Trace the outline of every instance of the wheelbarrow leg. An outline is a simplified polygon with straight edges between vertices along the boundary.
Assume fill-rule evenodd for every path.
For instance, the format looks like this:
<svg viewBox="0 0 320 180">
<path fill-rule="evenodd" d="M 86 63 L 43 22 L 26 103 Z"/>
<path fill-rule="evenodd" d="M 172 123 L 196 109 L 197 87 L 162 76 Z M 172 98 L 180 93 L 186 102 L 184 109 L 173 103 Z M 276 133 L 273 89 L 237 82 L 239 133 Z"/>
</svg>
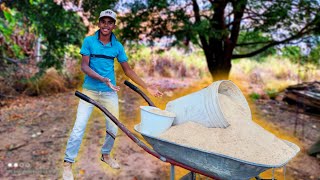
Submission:
<svg viewBox="0 0 320 180">
<path fill-rule="evenodd" d="M 174 180 L 175 176 L 175 172 L 174 165 L 171 164 L 170 171 L 170 179 L 173 180 Z"/>
<path fill-rule="evenodd" d="M 189 172 L 189 173 L 185 175 L 181 178 L 179 179 L 182 180 L 196 180 L 196 173 L 192 172 Z"/>
<path fill-rule="evenodd" d="M 278 180 L 273 178 L 271 179 L 264 179 L 259 177 L 261 176 L 256 176 L 255 179 L 258 180 Z"/>
</svg>

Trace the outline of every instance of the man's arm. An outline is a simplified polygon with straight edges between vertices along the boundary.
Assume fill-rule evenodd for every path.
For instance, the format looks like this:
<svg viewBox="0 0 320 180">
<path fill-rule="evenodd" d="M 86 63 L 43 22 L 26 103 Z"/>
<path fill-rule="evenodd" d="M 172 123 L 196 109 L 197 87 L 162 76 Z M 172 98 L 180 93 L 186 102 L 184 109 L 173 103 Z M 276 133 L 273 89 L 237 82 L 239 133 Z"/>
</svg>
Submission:
<svg viewBox="0 0 320 180">
<path fill-rule="evenodd" d="M 131 68 L 127 62 L 123 62 L 121 63 L 120 63 L 123 70 L 126 76 L 128 77 L 136 83 L 148 91 L 154 96 L 158 97 L 163 95 L 163 93 L 162 93 L 156 89 L 146 86 L 148 85 L 140 78 L 139 77 Z"/>
<path fill-rule="evenodd" d="M 111 82 L 109 78 L 107 78 L 103 77 L 91 69 L 89 65 L 90 58 L 91 57 L 87 56 L 82 55 L 81 69 L 84 73 L 93 78 L 99 80 L 103 82 L 112 89 L 116 91 L 119 91 L 120 88 L 118 86 L 114 86 Z"/>
</svg>

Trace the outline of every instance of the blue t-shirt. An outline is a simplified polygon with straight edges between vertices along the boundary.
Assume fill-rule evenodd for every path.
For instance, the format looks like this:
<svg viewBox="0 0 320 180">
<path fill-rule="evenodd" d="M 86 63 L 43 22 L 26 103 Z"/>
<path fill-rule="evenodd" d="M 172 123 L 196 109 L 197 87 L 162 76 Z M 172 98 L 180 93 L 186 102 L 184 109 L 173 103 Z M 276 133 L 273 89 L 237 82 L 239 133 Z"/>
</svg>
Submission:
<svg viewBox="0 0 320 180">
<path fill-rule="evenodd" d="M 109 56 L 117 58 L 119 63 L 126 62 L 128 59 L 125 52 L 123 45 L 118 41 L 113 33 L 111 35 L 111 40 L 108 44 L 104 45 L 99 39 L 99 29 L 94 35 L 86 37 L 84 40 L 80 53 L 85 56 L 96 55 L 102 55 Z M 89 65 L 91 69 L 103 77 L 106 77 L 110 79 L 113 85 L 117 85 L 116 84 L 114 69 L 114 60 L 110 59 L 101 58 L 95 57 L 90 57 Z M 82 87 L 86 89 L 97 91 L 114 91 L 104 83 L 99 80 L 95 79 L 91 77 L 86 74 L 85 77 L 84 82 Z"/>
</svg>

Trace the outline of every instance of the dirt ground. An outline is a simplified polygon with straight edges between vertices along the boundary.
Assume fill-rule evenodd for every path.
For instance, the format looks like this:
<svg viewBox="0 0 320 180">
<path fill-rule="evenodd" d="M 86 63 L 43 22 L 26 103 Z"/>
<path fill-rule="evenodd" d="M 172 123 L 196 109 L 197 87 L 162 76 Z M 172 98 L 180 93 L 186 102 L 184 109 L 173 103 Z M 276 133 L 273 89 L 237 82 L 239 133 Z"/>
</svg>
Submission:
<svg viewBox="0 0 320 180">
<path fill-rule="evenodd" d="M 14 99 L 2 100 L 0 104 L 0 179 L 61 179 L 62 165 L 66 143 L 73 126 L 78 98 L 74 96 L 74 90 L 45 97 L 33 97 L 21 96 Z M 95 110 L 89 121 L 80 151 L 73 168 L 76 179 L 128 179 L 132 180 L 139 179 L 169 179 L 169 166 L 153 157 L 145 152 L 120 131 L 117 136 L 114 150 L 112 155 L 118 160 L 121 166 L 120 171 L 112 170 L 100 161 L 100 151 L 105 135 L 104 119 L 100 111 Z M 320 179 L 320 160 L 306 155 L 306 150 L 315 140 L 320 131 L 320 116 L 309 115 L 289 111 L 287 107 L 278 101 L 270 100 L 260 100 L 251 105 L 255 116 L 263 117 L 256 120 L 259 124 L 275 133 L 280 132 L 280 136 L 296 143 L 300 146 L 302 152 L 287 165 L 287 179 Z M 120 112 L 120 120 L 134 133 L 133 126 L 139 122 L 139 105 L 146 105 L 138 94 L 121 84 L 121 90 L 119 94 Z M 174 94 L 183 89 L 189 88 L 193 81 L 188 80 L 182 81 L 174 81 L 167 78 L 157 82 L 153 79 L 146 79 L 146 81 L 155 83 L 165 91 L 165 96 L 162 100 L 152 98 L 162 109 L 166 102 L 174 98 Z M 187 171 L 177 168 L 177 178 Z M 296 118 L 299 122 L 295 136 L 293 131 Z M 276 175 L 281 179 L 282 170 L 276 170 Z"/>
<path fill-rule="evenodd" d="M 320 136 L 320 114 L 316 114 L 305 112 L 301 106 L 297 105 L 289 105 L 283 101 L 280 94 L 276 100 L 257 100 L 255 103 L 255 111 L 256 115 L 261 117 L 268 122 L 268 126 L 275 131 L 280 133 L 285 134 L 283 138 L 293 142 L 297 144 L 301 149 L 297 157 L 292 160 L 287 166 L 289 173 L 296 179 L 302 179 L 300 180 L 309 179 L 320 179 L 320 160 L 315 157 L 308 156 L 307 153 L 308 149 L 315 143 Z"/>
</svg>

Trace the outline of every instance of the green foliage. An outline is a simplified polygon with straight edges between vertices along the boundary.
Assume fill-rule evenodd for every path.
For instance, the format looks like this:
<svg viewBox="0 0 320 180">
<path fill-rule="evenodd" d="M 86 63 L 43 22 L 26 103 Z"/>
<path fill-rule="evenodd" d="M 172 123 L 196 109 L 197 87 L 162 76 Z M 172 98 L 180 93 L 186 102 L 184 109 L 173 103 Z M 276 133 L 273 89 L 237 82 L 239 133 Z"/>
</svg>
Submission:
<svg viewBox="0 0 320 180">
<path fill-rule="evenodd" d="M 309 82 L 316 81 L 320 79 L 320 69 L 315 65 L 310 63 L 300 64 L 301 65 L 294 63 L 287 58 L 283 58 L 282 56 L 268 56 L 264 62 L 259 62 L 254 60 L 246 59 L 242 59 L 235 63 L 233 61 L 233 66 L 231 75 L 231 79 L 236 80 L 245 80 L 252 87 L 251 91 L 257 93 L 264 97 L 266 95 L 271 98 L 275 98 L 277 94 L 284 91 L 288 86 L 296 84 L 305 81 Z M 253 99 L 255 96 L 253 93 Z"/>
<path fill-rule="evenodd" d="M 261 98 L 261 95 L 257 93 L 254 92 L 250 94 L 249 97 L 253 100 L 255 101 Z"/>
<path fill-rule="evenodd" d="M 91 21 L 96 23 L 101 11 L 110 8 L 118 11 L 118 25 L 122 28 L 116 32 L 122 42 L 135 43 L 142 40 L 153 46 L 162 37 L 173 38 L 173 42 L 168 42 L 166 46 L 178 46 L 187 48 L 190 41 L 203 49 L 207 62 L 211 62 L 211 69 L 229 65 L 232 58 L 247 57 L 255 56 L 255 60 L 262 60 L 267 56 L 275 54 L 275 46 L 285 44 L 298 39 L 305 41 L 311 36 L 320 32 L 320 15 L 318 11 L 320 7 L 320 2 L 307 0 L 295 1 L 288 0 L 278 1 L 267 1 L 249 0 L 227 1 L 159 0 L 137 1 L 102 0 L 88 0 L 78 1 L 70 0 L 77 5 L 81 1 L 84 12 L 89 12 Z M 37 0 L 15 1 L 5 0 L 6 6 L 20 13 L 28 21 L 18 21 L 13 24 L 26 23 L 32 27 L 36 34 L 42 36 L 46 50 L 43 55 L 45 59 L 39 66 L 43 68 L 54 67 L 61 68 L 63 57 L 66 51 L 66 46 L 70 44 L 80 45 L 86 31 L 80 19 L 74 12 L 66 11 L 52 0 Z M 2 33 L 10 34 L 9 22 L 4 26 L 1 22 L 0 27 Z M 319 62 L 315 49 L 311 54 L 312 58 L 304 57 L 309 61 Z M 3 13 L 0 19 L 8 19 L 7 22 L 15 20 L 10 15 Z M 19 50 L 16 46 L 11 49 L 16 54 Z M 288 51 L 288 56 L 296 58 L 296 54 L 292 54 Z"/>
<path fill-rule="evenodd" d="M 181 40 L 187 37 L 190 40 L 198 43 L 197 38 L 197 31 L 192 29 L 192 25 L 189 21 L 190 17 L 185 13 L 184 9 L 179 8 L 174 11 L 170 11 L 168 8 L 173 5 L 164 0 L 159 1 L 147 1 L 146 3 L 139 1 L 128 2 L 123 6 L 130 9 L 131 13 L 125 14 L 125 16 L 120 17 L 120 23 L 125 27 L 119 34 L 124 40 L 137 41 L 143 39 L 139 39 L 139 35 L 143 34 L 147 37 L 143 40 L 147 40 L 152 46 L 156 38 L 167 37 L 174 37 L 178 39 L 172 45 L 182 45 Z M 200 26 L 206 26 L 204 22 Z"/>
<path fill-rule="evenodd" d="M 173 48 L 169 50 L 159 53 L 158 54 L 156 49 L 153 50 L 149 47 L 145 47 L 147 46 L 133 44 L 133 45 L 128 47 L 126 51 L 127 52 L 128 52 L 129 59 L 129 63 L 136 64 L 140 62 L 140 61 L 144 61 L 149 64 L 152 64 L 153 59 L 169 59 L 176 62 L 185 64 L 188 68 L 192 66 L 197 68 L 200 69 L 204 68 L 206 65 L 205 61 L 203 61 L 205 58 L 203 52 L 199 49 L 198 49 L 192 53 L 186 54 L 185 54 L 183 49 Z"/>
<path fill-rule="evenodd" d="M 66 53 L 67 57 L 71 57 L 70 58 L 78 60 L 81 59 L 82 56 L 81 55 L 79 52 L 80 52 L 80 47 L 73 44 L 71 44 L 69 45 L 66 46 L 65 55 Z"/>
<path fill-rule="evenodd" d="M 118 0 L 83 0 L 82 4 L 84 11 L 89 12 L 90 12 L 90 21 L 93 22 L 97 22 L 101 11 L 108 9 L 113 9 L 115 5 Z"/>
<path fill-rule="evenodd" d="M 148 7 L 151 8 L 160 8 L 160 9 L 168 7 L 168 3 L 167 0 L 148 0 Z"/>
<path fill-rule="evenodd" d="M 301 55 L 301 50 L 299 46 L 287 46 L 283 48 L 281 52 L 282 52 L 283 57 L 290 59 L 292 62 L 296 63 L 300 60 L 302 56 Z"/>
<path fill-rule="evenodd" d="M 23 52 L 22 51 L 21 47 L 16 44 L 13 44 L 12 47 L 12 49 L 14 56 L 18 58 L 19 59 L 23 58 L 24 56 Z"/>
<path fill-rule="evenodd" d="M 138 75 L 142 77 L 151 76 L 156 76 L 176 78 L 184 78 L 188 77 L 197 78 L 202 78 L 209 75 L 206 69 L 206 63 L 202 60 L 205 59 L 204 55 L 202 51 L 198 49 L 192 53 L 186 54 L 184 53 L 184 49 L 172 48 L 166 51 L 162 51 L 161 53 L 157 53 L 158 50 L 154 47 L 152 48 L 141 45 L 134 45 L 129 49 L 127 48 L 126 52 L 128 52 L 129 59 L 129 63 Z"/>
<path fill-rule="evenodd" d="M 138 62 L 143 60 L 150 63 L 152 60 L 152 52 L 151 48 L 148 48 L 142 45 L 133 44 L 129 44 L 129 45 L 126 51 L 128 56 L 130 60 L 129 63 L 138 63 Z"/>
<path fill-rule="evenodd" d="M 288 0 L 278 1 L 264 1 L 252 0 L 230 1 L 196 1 L 188 0 L 184 1 L 150 0 L 148 1 L 127 1 L 124 7 L 129 9 L 128 13 L 124 14 L 120 18 L 120 22 L 123 29 L 119 34 L 123 40 L 136 41 L 143 40 L 149 42 L 151 46 L 158 39 L 162 37 L 174 37 L 174 41 L 167 46 L 188 46 L 189 42 L 200 46 L 205 52 L 207 62 L 211 62 L 211 69 L 222 67 L 234 58 L 243 58 L 256 56 L 255 60 L 264 60 L 267 56 L 276 54 L 275 46 L 287 44 L 295 40 L 301 39 L 302 42 L 306 42 L 309 37 L 320 32 L 320 14 L 317 13 L 320 7 L 320 2 L 307 0 L 295 1 Z M 144 34 L 145 39 L 138 39 Z"/>
<path fill-rule="evenodd" d="M 2 44 L 0 39 L 0 55 L 6 57 L 16 58 L 20 59 L 25 57 L 24 56 L 23 52 L 21 49 L 11 37 L 17 30 L 22 28 L 22 25 L 18 22 L 22 20 L 21 14 L 18 12 L 14 10 L 6 9 L 4 7 L 4 10 L 0 12 L 0 32 L 3 36 L 4 40 L 3 40 Z"/>
<path fill-rule="evenodd" d="M 260 31 L 242 31 L 244 32 L 240 32 L 238 40 L 238 45 L 235 49 L 235 52 L 238 54 L 244 54 L 249 52 L 253 50 L 254 49 L 259 49 L 266 45 L 267 44 L 272 41 L 272 38 L 267 36 L 271 36 L 269 35 L 265 35 Z M 270 48 L 269 48 L 266 50 L 251 58 L 258 61 L 262 61 L 266 59 L 265 58 L 276 53 L 276 49 L 274 47 Z"/>
<path fill-rule="evenodd" d="M 38 65 L 43 69 L 54 67 L 58 69 L 62 69 L 63 58 L 68 44 L 72 44 L 80 46 L 85 34 L 87 30 L 84 25 L 79 16 L 75 12 L 67 11 L 60 5 L 57 5 L 54 1 L 48 0 L 32 0 L 28 1 L 6 1 L 8 7 L 20 13 L 24 19 L 28 19 L 22 23 L 27 23 L 27 26 L 34 28 L 34 33 L 41 36 L 43 40 L 43 45 L 45 46 L 45 50 L 43 54 L 43 61 Z"/>
<path fill-rule="evenodd" d="M 320 43 L 318 43 L 318 45 L 311 49 L 309 56 L 307 57 L 307 61 L 311 63 L 315 64 L 319 66 L 320 64 Z"/>
<path fill-rule="evenodd" d="M 266 92 L 267 96 L 268 95 L 270 99 L 275 99 L 277 97 L 278 93 L 279 92 L 275 89 L 270 89 L 266 90 Z"/>
</svg>

